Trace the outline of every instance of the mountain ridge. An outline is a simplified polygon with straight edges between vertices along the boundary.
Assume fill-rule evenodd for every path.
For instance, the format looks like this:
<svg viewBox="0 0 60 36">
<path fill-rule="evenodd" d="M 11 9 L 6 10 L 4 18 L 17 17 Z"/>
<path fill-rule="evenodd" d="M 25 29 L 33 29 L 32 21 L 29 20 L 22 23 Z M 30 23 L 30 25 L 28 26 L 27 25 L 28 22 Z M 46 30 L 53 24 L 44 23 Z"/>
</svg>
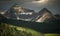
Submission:
<svg viewBox="0 0 60 36">
<path fill-rule="evenodd" d="M 51 19 L 56 19 L 55 16 L 50 12 L 52 11 L 50 11 L 46 8 L 41 9 L 39 12 L 40 13 L 35 13 L 35 11 L 33 10 L 24 8 L 18 5 L 16 5 L 12 6 L 8 11 L 7 10 L 5 14 L 1 14 L 3 15 L 7 18 L 10 19 L 21 20 L 28 21 L 41 22 L 49 21 L 50 19 L 53 20 Z"/>
</svg>

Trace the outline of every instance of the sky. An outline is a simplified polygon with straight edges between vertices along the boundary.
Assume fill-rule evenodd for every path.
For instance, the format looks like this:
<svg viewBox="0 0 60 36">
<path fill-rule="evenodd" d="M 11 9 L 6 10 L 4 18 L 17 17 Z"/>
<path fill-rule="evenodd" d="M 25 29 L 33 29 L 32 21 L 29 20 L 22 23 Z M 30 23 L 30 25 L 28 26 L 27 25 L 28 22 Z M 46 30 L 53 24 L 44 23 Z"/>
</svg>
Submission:
<svg viewBox="0 0 60 36">
<path fill-rule="evenodd" d="M 35 12 L 39 12 L 41 9 L 46 8 L 54 14 L 60 14 L 60 0 L 40 0 L 38 1 L 30 0 L 27 2 L 25 2 L 19 6 L 23 6 L 23 7 L 31 9 L 37 11 Z"/>
<path fill-rule="evenodd" d="M 54 14 L 60 14 L 60 0 L 41 0 L 37 1 L 33 0 L 25 0 L 25 1 L 19 4 L 21 6 L 25 8 L 28 8 L 33 10 L 37 12 L 39 12 L 41 9 L 46 8 Z M 5 5 L 4 4 L 4 2 L 2 2 L 3 4 L 1 4 L 1 1 L 0 2 L 0 9 L 4 8 L 5 9 L 11 5 L 9 4 L 13 4 L 10 2 Z M 23 1 L 21 0 L 15 0 L 18 1 Z M 7 1 L 6 0 L 6 2 L 7 2 Z"/>
</svg>

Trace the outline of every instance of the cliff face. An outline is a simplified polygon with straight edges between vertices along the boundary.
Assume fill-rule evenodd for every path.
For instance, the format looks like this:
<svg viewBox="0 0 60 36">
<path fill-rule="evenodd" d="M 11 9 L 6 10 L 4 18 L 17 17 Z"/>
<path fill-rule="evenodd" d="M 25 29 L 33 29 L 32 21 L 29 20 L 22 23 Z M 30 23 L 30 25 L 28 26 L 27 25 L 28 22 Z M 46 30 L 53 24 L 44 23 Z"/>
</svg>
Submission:
<svg viewBox="0 0 60 36">
<path fill-rule="evenodd" d="M 25 8 L 19 5 L 16 5 L 16 4 L 12 6 L 8 11 L 4 12 L 5 13 L 1 15 L 5 15 L 3 16 L 9 19 L 20 20 L 29 21 L 42 22 L 47 22 L 55 20 L 57 17 L 54 16 L 47 8 L 43 8 L 43 9 L 38 12 L 40 13 L 37 13 L 33 10 Z"/>
<path fill-rule="evenodd" d="M 4 15 L 6 18 L 18 20 L 23 20 L 30 21 L 36 18 L 37 15 L 36 14 L 34 10 L 29 9 L 22 7 L 18 5 L 13 5 L 10 9 L 3 14 L 1 15 Z"/>
<path fill-rule="evenodd" d="M 45 8 L 43 8 L 40 12 L 39 10 L 39 15 L 42 16 L 37 18 L 39 19 L 35 22 L 43 22 L 47 20 L 48 19 L 54 18 L 54 16 L 50 11 Z"/>
</svg>

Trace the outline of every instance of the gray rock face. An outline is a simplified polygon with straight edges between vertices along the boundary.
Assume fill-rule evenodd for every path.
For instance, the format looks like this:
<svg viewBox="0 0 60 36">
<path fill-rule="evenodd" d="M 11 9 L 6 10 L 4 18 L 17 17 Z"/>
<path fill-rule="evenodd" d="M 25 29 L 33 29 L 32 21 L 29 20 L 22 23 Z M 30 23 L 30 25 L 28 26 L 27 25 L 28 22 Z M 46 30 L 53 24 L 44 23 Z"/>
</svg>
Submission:
<svg viewBox="0 0 60 36">
<path fill-rule="evenodd" d="M 43 22 L 48 19 L 55 17 L 54 16 L 48 9 L 44 8 L 43 9 L 39 11 L 39 14 L 41 17 L 40 16 L 36 22 Z"/>
<path fill-rule="evenodd" d="M 18 5 L 13 5 L 10 9 L 3 14 L 6 18 L 10 19 L 19 20 L 29 21 L 42 22 L 47 22 L 48 20 L 48 22 L 53 20 L 54 18 L 55 20 L 55 16 L 46 8 L 41 9 L 39 12 L 40 13 L 37 13 L 33 10 L 22 7 Z"/>
<path fill-rule="evenodd" d="M 12 19 L 19 20 L 31 21 L 35 19 L 38 15 L 37 12 L 36 14 L 34 10 L 27 9 L 17 5 L 12 6 L 5 14 L 2 14 L 8 18 Z"/>
</svg>

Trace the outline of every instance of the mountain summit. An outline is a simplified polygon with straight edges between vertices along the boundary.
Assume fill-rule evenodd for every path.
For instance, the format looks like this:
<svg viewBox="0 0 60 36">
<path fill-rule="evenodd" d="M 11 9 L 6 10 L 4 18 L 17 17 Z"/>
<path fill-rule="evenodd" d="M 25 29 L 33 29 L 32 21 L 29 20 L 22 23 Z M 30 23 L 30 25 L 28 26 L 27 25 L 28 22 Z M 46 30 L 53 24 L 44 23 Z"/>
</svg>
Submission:
<svg viewBox="0 0 60 36">
<path fill-rule="evenodd" d="M 43 9 L 39 11 L 39 16 L 36 21 L 37 22 L 42 22 L 46 21 L 46 20 L 54 17 L 54 16 L 47 8 L 43 8 Z"/>
<path fill-rule="evenodd" d="M 1 14 L 5 16 L 4 17 L 8 18 L 6 19 L 10 19 L 14 20 L 12 19 L 16 20 L 20 20 L 29 21 L 42 22 L 49 21 L 53 19 L 55 19 L 55 17 L 47 8 L 43 8 L 43 9 L 38 12 L 40 13 L 37 13 L 33 10 L 22 7 L 19 5 L 14 5 L 7 11 L 3 13 L 5 14 Z"/>
<path fill-rule="evenodd" d="M 52 14 L 51 11 L 50 11 L 46 8 L 44 8 L 40 10 L 39 13 L 39 14 L 48 13 Z"/>
<path fill-rule="evenodd" d="M 33 10 L 22 7 L 19 5 L 13 5 L 10 9 L 3 14 L 2 15 L 6 16 L 6 18 L 17 20 L 24 20 L 29 21 L 33 20 L 33 17 L 35 19 L 36 18 L 35 13 L 35 11 Z"/>
</svg>

